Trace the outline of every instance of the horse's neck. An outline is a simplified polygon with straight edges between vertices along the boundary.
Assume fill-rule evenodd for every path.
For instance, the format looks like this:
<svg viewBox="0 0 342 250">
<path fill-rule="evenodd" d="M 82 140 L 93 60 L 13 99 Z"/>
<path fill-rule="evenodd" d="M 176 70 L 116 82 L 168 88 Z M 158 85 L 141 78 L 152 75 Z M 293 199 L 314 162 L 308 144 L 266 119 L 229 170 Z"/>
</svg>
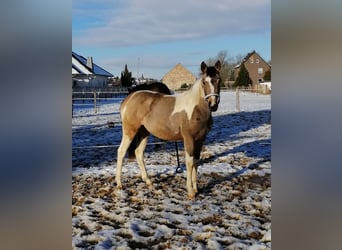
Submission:
<svg viewBox="0 0 342 250">
<path fill-rule="evenodd" d="M 190 102 L 190 100 L 195 104 L 199 103 L 202 99 L 204 97 L 204 93 L 203 89 L 201 85 L 201 79 L 198 79 L 188 91 L 184 92 L 184 98 L 187 98 Z"/>
<path fill-rule="evenodd" d="M 184 92 L 179 96 L 176 99 L 176 101 L 174 109 L 172 113 L 173 114 L 179 112 L 185 111 L 189 120 L 192 116 L 195 107 L 202 102 L 204 102 L 204 92 L 201 86 L 201 80 L 197 80 L 193 85 L 190 90 Z"/>
</svg>

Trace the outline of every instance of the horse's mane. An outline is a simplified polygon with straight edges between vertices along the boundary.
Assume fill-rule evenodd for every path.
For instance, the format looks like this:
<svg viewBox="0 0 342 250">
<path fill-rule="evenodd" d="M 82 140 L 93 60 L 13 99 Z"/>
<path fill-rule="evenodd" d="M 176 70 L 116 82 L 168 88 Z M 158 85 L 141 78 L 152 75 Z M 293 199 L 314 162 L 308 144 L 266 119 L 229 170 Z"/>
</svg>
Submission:
<svg viewBox="0 0 342 250">
<path fill-rule="evenodd" d="M 203 94 L 204 93 L 202 87 L 201 89 L 201 84 L 202 80 L 203 79 L 199 78 L 193 84 L 188 91 L 183 92 L 184 96 L 186 96 L 186 99 L 189 96 L 194 97 L 191 99 L 195 100 L 198 100 Z"/>
<path fill-rule="evenodd" d="M 172 94 L 170 89 L 164 83 L 156 81 L 156 82 L 149 83 L 145 83 L 137 85 L 134 87 L 130 89 L 129 88 L 129 93 L 135 92 L 141 90 L 149 90 L 159 92 L 165 94 L 171 95 Z"/>
</svg>

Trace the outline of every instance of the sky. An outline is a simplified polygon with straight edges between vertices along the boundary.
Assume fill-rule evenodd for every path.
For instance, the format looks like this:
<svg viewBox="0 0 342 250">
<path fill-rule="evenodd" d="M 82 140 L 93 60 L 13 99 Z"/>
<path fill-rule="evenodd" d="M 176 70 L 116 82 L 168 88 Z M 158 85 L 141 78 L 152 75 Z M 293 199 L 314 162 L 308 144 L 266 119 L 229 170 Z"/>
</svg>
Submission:
<svg viewBox="0 0 342 250">
<path fill-rule="evenodd" d="M 72 0 L 72 50 L 85 57 L 92 56 L 94 63 L 118 77 L 126 64 L 133 77 L 142 76 L 159 80 L 179 62 L 198 77 L 201 62 L 213 58 L 221 51 L 226 51 L 228 58 L 234 59 L 238 56 L 243 56 L 254 50 L 267 61 L 271 60 L 271 0 L 241 0 L 237 1 L 227 0 L 175 0 L 171 1 L 153 0 Z"/>
</svg>

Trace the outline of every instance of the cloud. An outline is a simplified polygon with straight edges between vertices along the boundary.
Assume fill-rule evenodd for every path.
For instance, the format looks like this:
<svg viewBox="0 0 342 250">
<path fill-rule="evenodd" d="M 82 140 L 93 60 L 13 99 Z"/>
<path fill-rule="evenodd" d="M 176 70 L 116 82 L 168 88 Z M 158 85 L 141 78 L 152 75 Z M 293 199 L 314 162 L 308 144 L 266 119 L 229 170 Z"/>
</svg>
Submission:
<svg viewBox="0 0 342 250">
<path fill-rule="evenodd" d="M 94 19 L 92 24 L 89 20 L 87 27 L 81 31 L 79 28 L 73 36 L 73 44 L 78 45 L 98 46 L 109 47 L 135 45 L 158 42 L 166 42 L 179 40 L 198 39 L 222 35 L 233 35 L 251 33 L 263 33 L 270 32 L 270 17 L 271 13 L 270 6 L 270 0 L 262 0 L 256 1 L 242 0 L 238 1 L 222 0 L 211 1 L 203 0 L 175 0 L 171 1 L 147 0 L 115 1 L 115 4 L 107 0 L 102 0 L 96 4 L 93 0 L 88 0 L 86 6 L 75 0 L 73 6 L 73 25 L 83 18 Z"/>
</svg>

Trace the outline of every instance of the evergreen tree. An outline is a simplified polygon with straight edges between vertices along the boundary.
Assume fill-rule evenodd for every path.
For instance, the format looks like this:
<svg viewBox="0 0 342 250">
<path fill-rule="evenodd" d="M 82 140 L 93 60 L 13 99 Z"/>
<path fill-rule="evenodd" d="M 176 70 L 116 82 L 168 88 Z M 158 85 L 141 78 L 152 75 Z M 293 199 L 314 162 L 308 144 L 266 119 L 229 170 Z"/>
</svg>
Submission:
<svg viewBox="0 0 342 250">
<path fill-rule="evenodd" d="M 124 71 L 121 72 L 121 76 L 120 81 L 121 79 L 121 85 L 127 87 L 133 86 L 132 85 L 132 72 L 129 72 L 128 69 L 127 64 L 125 64 L 125 68 Z"/>
<path fill-rule="evenodd" d="M 264 81 L 271 81 L 271 70 L 269 69 L 270 70 L 266 71 L 263 78 L 264 78 Z"/>
<path fill-rule="evenodd" d="M 252 81 L 249 76 L 249 74 L 244 64 L 245 63 L 241 63 L 240 70 L 238 74 L 238 76 L 234 84 L 234 87 L 239 87 L 237 86 L 244 87 L 249 87 L 247 86 L 252 85 Z"/>
</svg>

